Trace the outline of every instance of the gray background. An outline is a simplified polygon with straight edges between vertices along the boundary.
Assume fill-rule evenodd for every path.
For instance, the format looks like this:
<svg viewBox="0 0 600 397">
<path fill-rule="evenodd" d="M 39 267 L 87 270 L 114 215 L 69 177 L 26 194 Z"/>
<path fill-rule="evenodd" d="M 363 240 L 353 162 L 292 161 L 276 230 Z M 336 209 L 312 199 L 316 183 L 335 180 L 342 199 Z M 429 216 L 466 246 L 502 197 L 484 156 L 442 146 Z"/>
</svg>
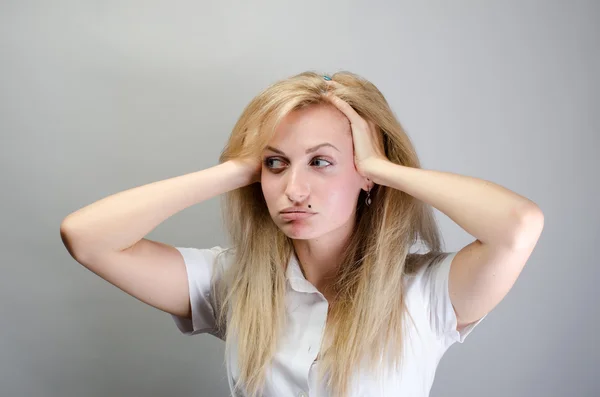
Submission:
<svg viewBox="0 0 600 397">
<path fill-rule="evenodd" d="M 227 386 L 222 359 L 224 344 L 212 336 L 181 336 L 168 314 L 143 304 L 74 262 L 60 241 L 59 226 L 65 215 L 118 191 L 213 166 L 235 121 L 248 101 L 268 84 L 308 69 L 331 73 L 345 68 L 369 79 L 381 89 L 415 143 L 424 167 L 469 175 L 494 181 L 535 201 L 545 213 L 545 230 L 523 273 L 505 299 L 462 345 L 454 344 L 440 363 L 431 396 L 600 396 L 600 370 L 598 284 L 600 277 L 595 252 L 599 239 L 598 178 L 600 63 L 600 7 L 598 1 L 455 1 L 395 2 L 367 1 L 237 2 L 79 1 L 3 1 L 0 6 L 0 105 L 2 208 L 2 272 L 0 279 L 0 396 L 227 396 Z M 216 197 L 174 215 L 147 236 L 177 246 L 210 247 L 226 243 Z M 474 239 L 436 209 L 447 250 L 457 250 Z"/>
</svg>

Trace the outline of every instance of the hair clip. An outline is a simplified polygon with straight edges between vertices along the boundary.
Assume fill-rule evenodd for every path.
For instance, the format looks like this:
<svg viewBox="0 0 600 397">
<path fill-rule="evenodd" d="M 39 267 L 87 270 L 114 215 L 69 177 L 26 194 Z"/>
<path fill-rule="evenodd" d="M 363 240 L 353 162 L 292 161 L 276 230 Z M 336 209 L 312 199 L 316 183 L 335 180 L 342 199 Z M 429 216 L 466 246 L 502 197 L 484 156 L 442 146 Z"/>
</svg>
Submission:
<svg viewBox="0 0 600 397">
<path fill-rule="evenodd" d="M 325 75 L 324 74 L 323 78 L 328 81 L 331 81 L 332 80 L 329 76 Z"/>
</svg>

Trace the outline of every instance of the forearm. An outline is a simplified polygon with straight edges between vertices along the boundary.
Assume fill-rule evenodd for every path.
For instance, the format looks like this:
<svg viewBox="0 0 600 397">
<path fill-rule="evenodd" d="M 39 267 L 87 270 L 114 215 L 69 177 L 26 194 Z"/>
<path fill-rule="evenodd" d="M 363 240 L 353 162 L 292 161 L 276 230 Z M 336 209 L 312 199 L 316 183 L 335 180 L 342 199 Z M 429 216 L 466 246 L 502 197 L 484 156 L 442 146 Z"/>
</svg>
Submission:
<svg viewBox="0 0 600 397">
<path fill-rule="evenodd" d="M 528 237 L 522 234 L 524 221 L 528 215 L 538 216 L 541 212 L 535 203 L 520 195 L 492 182 L 467 176 L 446 172 L 408 167 L 385 161 L 375 161 L 369 168 L 367 175 L 373 182 L 400 190 L 434 207 L 449 217 L 467 232 L 484 243 L 515 246 Z"/>
<path fill-rule="evenodd" d="M 67 216 L 61 224 L 61 236 L 71 255 L 75 256 L 92 252 L 121 251 L 135 244 L 166 219 L 192 205 L 248 184 L 247 176 L 242 167 L 236 163 L 229 161 L 203 170 L 151 183 L 114 194 L 82 208 Z"/>
</svg>

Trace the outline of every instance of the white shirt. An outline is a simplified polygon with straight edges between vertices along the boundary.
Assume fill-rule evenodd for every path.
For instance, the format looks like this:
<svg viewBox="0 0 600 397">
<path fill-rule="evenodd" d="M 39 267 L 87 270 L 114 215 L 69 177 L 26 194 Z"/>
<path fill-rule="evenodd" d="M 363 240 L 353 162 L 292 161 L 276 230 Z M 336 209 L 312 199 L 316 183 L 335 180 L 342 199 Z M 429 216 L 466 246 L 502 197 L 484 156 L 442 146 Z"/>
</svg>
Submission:
<svg viewBox="0 0 600 397">
<path fill-rule="evenodd" d="M 453 252 L 435 266 L 424 266 L 413 276 L 406 278 L 406 305 L 415 322 L 407 321 L 406 325 L 404 363 L 401 373 L 387 371 L 380 382 L 366 373 L 352 379 L 351 397 L 401 396 L 422 397 L 428 396 L 434 380 L 435 371 L 442 356 L 454 342 L 463 343 L 467 336 L 485 317 L 465 328 L 460 332 L 456 331 L 457 319 L 448 293 L 448 280 L 450 264 L 457 252 Z M 302 397 L 330 397 L 318 382 L 316 359 L 324 330 L 328 308 L 328 301 L 303 275 L 296 255 L 292 254 L 286 272 L 287 288 L 286 305 L 289 316 L 288 327 L 281 342 L 281 347 L 276 354 L 267 377 L 263 397 L 295 396 Z M 172 315 L 180 331 L 187 335 L 207 333 L 223 339 L 215 330 L 215 311 L 210 282 L 215 263 L 225 269 L 233 256 L 228 250 L 215 261 L 216 254 L 226 249 L 219 246 L 207 249 L 177 247 L 185 261 L 188 277 L 192 315 L 191 319 Z M 238 378 L 236 352 L 232 351 L 226 359 L 230 389 Z"/>
</svg>

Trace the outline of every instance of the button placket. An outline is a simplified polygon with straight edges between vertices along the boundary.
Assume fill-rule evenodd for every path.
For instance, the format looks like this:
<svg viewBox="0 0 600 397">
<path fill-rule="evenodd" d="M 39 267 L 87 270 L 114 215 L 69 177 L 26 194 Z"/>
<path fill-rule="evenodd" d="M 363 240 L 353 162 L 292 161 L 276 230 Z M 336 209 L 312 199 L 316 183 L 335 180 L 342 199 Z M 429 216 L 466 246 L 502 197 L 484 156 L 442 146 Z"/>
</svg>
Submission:
<svg viewBox="0 0 600 397">
<path fill-rule="evenodd" d="M 318 352 L 314 352 L 320 347 L 324 332 L 327 319 L 328 302 L 324 300 L 325 301 L 318 302 L 315 306 L 312 314 L 311 315 L 311 322 L 314 321 L 314 317 L 316 316 L 320 325 L 321 325 L 320 332 L 312 334 L 314 336 L 313 340 L 310 340 L 307 350 L 308 353 L 312 353 L 311 357 L 315 360 Z M 312 357 L 313 355 L 316 357 Z"/>
</svg>

